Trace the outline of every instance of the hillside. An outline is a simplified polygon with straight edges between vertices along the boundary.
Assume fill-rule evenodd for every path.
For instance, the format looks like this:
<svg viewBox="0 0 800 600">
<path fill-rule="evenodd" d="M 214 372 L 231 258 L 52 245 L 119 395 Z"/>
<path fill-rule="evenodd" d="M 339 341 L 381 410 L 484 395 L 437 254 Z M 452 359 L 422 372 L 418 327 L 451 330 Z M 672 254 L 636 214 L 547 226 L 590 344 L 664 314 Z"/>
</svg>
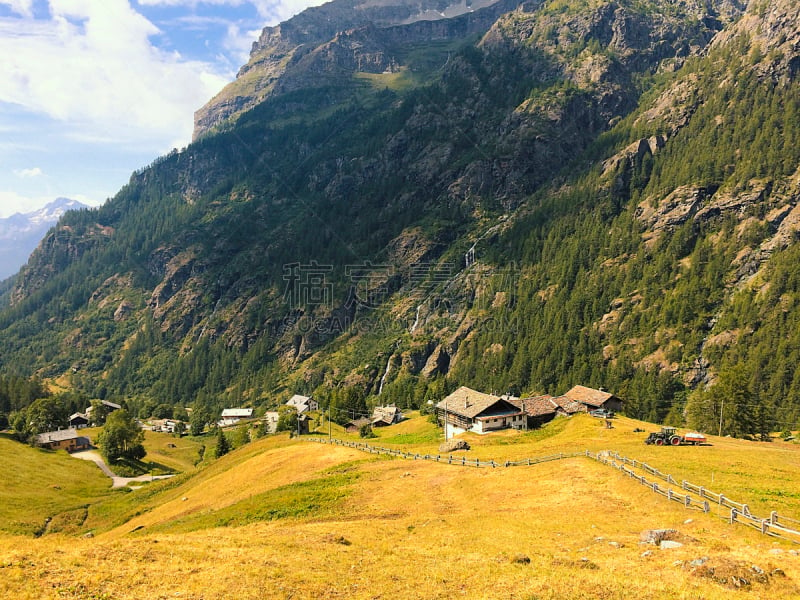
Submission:
<svg viewBox="0 0 800 600">
<path fill-rule="evenodd" d="M 479 469 L 422 461 L 382 458 L 355 450 L 277 436 L 249 444 L 191 475 L 146 487 L 91 506 L 85 527 L 95 532 L 93 539 L 50 534 L 38 539 L 5 536 L 0 547 L 0 594 L 16 598 L 160 597 L 221 598 L 349 597 L 354 598 L 533 597 L 550 598 L 729 598 L 733 590 L 746 597 L 795 598 L 799 592 L 800 563 L 793 545 L 728 522 L 715 506 L 708 515 L 667 500 L 609 467 L 581 457 L 531 466 Z M 469 438 L 476 447 L 467 456 L 501 460 L 593 448 L 612 448 L 749 504 L 755 515 L 773 508 L 797 519 L 798 446 L 715 438 L 705 447 L 651 448 L 632 429 L 646 424 L 622 417 L 611 430 L 587 416 L 553 422 L 537 432 Z M 670 550 L 639 544 L 642 530 L 676 528 L 684 545 Z M 424 435 L 431 425 L 418 418 L 403 425 L 405 432 L 388 432 L 374 443 L 387 444 L 401 435 Z M 417 452 L 436 449 L 433 443 L 397 446 Z M 752 469 L 761 475 L 755 484 Z"/>
<path fill-rule="evenodd" d="M 198 113 L 197 141 L 140 170 L 105 207 L 64 216 L 19 275 L 0 316 L 0 373 L 53 379 L 90 397 L 118 399 L 142 417 L 159 404 L 194 406 L 213 415 L 226 406 L 274 407 L 292 393 L 314 394 L 339 420 L 379 402 L 417 408 L 463 383 L 487 391 L 558 394 L 577 383 L 614 390 L 631 417 L 682 424 L 748 438 L 796 428 L 800 417 L 800 281 L 797 260 L 800 136 L 798 7 L 790 0 L 674 2 L 658 0 L 557 0 L 519 3 L 503 0 L 432 20 L 416 18 L 433 7 L 427 3 L 380 3 L 368 10 L 351 2 L 335 1 L 265 30 L 237 80 Z"/>
</svg>

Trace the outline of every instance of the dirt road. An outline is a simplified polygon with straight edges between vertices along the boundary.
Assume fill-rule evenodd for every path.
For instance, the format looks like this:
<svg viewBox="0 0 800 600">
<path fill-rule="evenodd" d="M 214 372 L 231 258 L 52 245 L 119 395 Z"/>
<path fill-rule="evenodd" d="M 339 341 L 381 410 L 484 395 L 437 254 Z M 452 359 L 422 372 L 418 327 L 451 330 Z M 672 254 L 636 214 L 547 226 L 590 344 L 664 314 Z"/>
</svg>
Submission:
<svg viewBox="0 0 800 600">
<path fill-rule="evenodd" d="M 97 451 L 93 450 L 87 450 L 85 451 L 75 452 L 70 455 L 73 457 L 94 462 L 104 473 L 113 480 L 112 488 L 120 488 L 128 486 L 131 482 L 144 482 L 173 477 L 175 475 L 162 475 L 156 476 L 148 475 L 144 475 L 136 477 L 120 477 L 114 474 Z"/>
</svg>

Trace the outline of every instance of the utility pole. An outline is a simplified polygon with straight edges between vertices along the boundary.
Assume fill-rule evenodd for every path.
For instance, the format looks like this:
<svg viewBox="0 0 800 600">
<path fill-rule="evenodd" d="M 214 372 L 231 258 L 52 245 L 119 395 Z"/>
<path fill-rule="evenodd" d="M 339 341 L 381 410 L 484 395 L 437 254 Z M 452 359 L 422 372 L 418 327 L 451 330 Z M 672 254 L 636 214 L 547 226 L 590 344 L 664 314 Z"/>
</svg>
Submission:
<svg viewBox="0 0 800 600">
<path fill-rule="evenodd" d="M 722 431 L 724 404 L 724 396 L 721 400 L 720 414 L 719 429 L 719 437 L 723 436 L 722 435 Z"/>
<path fill-rule="evenodd" d="M 447 429 L 447 400 L 445 400 L 444 409 L 444 434 L 445 442 L 446 442 L 448 438 Z"/>
<path fill-rule="evenodd" d="M 329 425 L 329 442 L 331 441 L 332 435 L 331 413 L 331 408 L 329 403 L 328 411 Z"/>
</svg>

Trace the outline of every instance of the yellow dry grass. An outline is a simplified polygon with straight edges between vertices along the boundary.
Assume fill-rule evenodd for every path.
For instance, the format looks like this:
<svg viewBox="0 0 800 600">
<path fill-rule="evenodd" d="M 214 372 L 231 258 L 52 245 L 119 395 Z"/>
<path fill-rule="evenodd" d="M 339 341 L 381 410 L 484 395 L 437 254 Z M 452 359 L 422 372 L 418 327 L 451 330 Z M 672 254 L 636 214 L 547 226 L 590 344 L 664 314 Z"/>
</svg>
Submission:
<svg viewBox="0 0 800 600">
<path fill-rule="evenodd" d="M 248 445 L 157 495 L 123 526 L 91 539 L 46 536 L 37 540 L 19 537 L 0 539 L 0 598 L 188 598 L 209 600 L 220 598 L 403 598 L 654 599 L 800 598 L 800 558 L 792 545 L 699 511 L 687 511 L 608 467 L 581 457 L 528 467 L 481 469 L 377 457 L 349 449 L 293 440 L 280 436 Z M 578 449 L 611 447 L 635 456 L 651 453 L 653 466 L 698 470 L 703 458 L 733 483 L 736 470 L 770 462 L 766 472 L 785 471 L 786 489 L 798 489 L 797 453 L 792 448 L 722 440 L 704 448 L 648 448 L 628 428 L 637 422 L 618 420 L 614 430 L 602 430 L 597 421 L 584 417 L 554 425 L 557 431 L 475 438 L 476 453 L 500 459 Z M 191 513 L 220 510 L 261 492 L 317 479 L 336 464 L 346 464 L 360 476 L 336 511 L 179 534 L 147 531 Z M 656 528 L 673 528 L 682 534 L 683 547 L 666 550 L 639 543 L 641 531 Z M 724 573 L 752 574 L 737 590 Z M 760 477 L 751 476 L 737 486 L 744 490 Z M 705 567 L 692 567 L 689 562 L 707 556 Z M 767 459 L 746 458 L 764 451 Z"/>
</svg>

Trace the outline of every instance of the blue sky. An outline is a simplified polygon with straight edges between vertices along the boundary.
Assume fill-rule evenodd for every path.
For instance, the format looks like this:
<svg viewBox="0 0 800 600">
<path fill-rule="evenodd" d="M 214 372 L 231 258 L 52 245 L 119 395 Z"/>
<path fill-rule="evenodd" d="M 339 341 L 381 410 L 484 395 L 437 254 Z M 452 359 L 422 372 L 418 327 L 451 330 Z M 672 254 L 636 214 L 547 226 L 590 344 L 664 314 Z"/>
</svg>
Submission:
<svg viewBox="0 0 800 600">
<path fill-rule="evenodd" d="M 185 147 L 191 140 L 193 113 L 234 77 L 264 26 L 277 24 L 320 0 L 0 0 L 0 217 L 36 209 L 62 195 L 93 205 L 101 204 L 127 182 L 132 172 L 173 149 Z"/>
</svg>

